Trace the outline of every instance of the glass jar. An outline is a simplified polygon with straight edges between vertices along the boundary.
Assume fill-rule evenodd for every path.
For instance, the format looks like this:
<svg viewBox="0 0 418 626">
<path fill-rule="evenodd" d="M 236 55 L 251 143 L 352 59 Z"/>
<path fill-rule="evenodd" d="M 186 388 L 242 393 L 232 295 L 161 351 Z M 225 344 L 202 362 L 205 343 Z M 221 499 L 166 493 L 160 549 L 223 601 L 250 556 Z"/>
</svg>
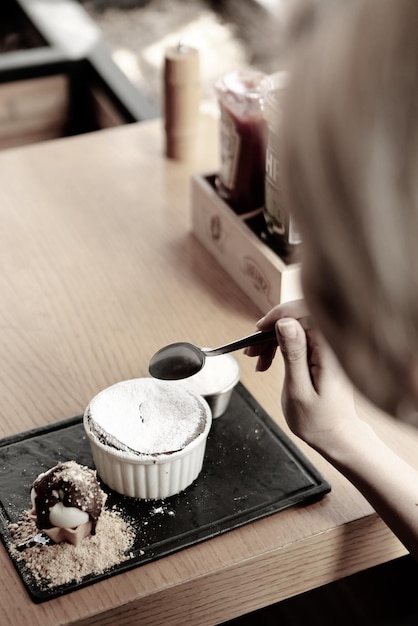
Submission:
<svg viewBox="0 0 418 626">
<path fill-rule="evenodd" d="M 264 81 L 267 77 L 264 73 L 249 69 L 228 73 L 219 80 L 215 86 L 220 109 L 221 166 L 215 182 L 218 193 L 239 215 L 264 206 L 265 157 L 267 134 L 267 126 L 263 111 Z"/>
<path fill-rule="evenodd" d="M 268 130 L 267 137 L 265 172 L 265 195 L 264 214 L 267 231 L 267 239 L 270 246 L 287 262 L 293 262 L 298 261 L 301 239 L 290 210 L 283 196 L 283 186 L 281 180 L 280 147 L 281 100 L 287 79 L 287 72 L 282 71 L 272 75 L 265 81 L 264 112 Z"/>
</svg>

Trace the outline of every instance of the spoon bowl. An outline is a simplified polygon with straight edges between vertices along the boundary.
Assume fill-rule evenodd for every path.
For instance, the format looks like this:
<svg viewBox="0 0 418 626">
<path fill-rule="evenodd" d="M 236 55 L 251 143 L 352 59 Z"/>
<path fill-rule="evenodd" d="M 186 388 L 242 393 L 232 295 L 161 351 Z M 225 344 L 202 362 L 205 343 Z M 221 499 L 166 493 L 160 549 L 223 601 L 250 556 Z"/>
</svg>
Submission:
<svg viewBox="0 0 418 626">
<path fill-rule="evenodd" d="M 206 356 L 202 349 L 190 343 L 184 342 L 177 342 L 165 346 L 156 352 L 149 362 L 149 373 L 155 378 L 165 380 L 178 380 L 187 378 L 199 372 L 204 365 Z"/>
<path fill-rule="evenodd" d="M 207 357 L 220 355 L 242 349 L 249 346 L 254 345 L 268 341 L 276 341 L 276 334 L 274 330 L 264 332 L 259 331 L 236 341 L 224 345 L 217 348 L 200 348 L 190 343 L 184 342 L 173 343 L 166 346 L 157 351 L 151 359 L 149 365 L 149 372 L 152 377 L 164 380 L 178 380 L 187 378 L 199 372 L 202 368 Z"/>
</svg>

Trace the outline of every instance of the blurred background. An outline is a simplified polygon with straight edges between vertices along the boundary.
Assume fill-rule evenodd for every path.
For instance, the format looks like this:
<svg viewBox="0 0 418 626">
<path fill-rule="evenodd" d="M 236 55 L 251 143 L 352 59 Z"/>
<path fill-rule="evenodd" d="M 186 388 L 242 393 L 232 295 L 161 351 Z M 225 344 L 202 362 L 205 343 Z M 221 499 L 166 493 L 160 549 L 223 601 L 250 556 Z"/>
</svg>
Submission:
<svg viewBox="0 0 418 626">
<path fill-rule="evenodd" d="M 219 109 L 215 94 L 215 82 L 228 72 L 249 67 L 270 74 L 283 69 L 285 48 L 284 23 L 291 9 L 305 2 L 316 4 L 320 0 L 0 0 L 0 149 L 93 131 L 108 127 L 158 117 L 162 111 L 164 55 L 167 48 L 180 43 L 197 48 L 200 56 L 201 110 L 217 113 Z"/>
<path fill-rule="evenodd" d="M 200 52 L 203 104 L 210 107 L 214 102 L 213 85 L 220 76 L 229 71 L 245 66 L 251 66 L 270 74 L 280 69 L 280 54 L 281 30 L 286 7 L 292 0 L 79 0 L 84 9 L 99 27 L 116 63 L 135 85 L 160 106 L 161 102 L 161 72 L 165 47 L 180 42 L 197 47 Z"/>
</svg>

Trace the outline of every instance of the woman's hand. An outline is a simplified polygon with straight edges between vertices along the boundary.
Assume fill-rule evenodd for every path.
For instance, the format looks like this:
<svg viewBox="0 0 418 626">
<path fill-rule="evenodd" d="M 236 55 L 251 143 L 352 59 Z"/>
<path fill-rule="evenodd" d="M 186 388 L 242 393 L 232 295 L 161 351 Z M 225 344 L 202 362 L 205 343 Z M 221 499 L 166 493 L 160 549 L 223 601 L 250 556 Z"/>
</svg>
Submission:
<svg viewBox="0 0 418 626">
<path fill-rule="evenodd" d="M 352 388 L 336 359 L 318 330 L 313 328 L 307 309 L 302 301 L 281 304 L 268 313 L 257 325 L 262 331 L 276 327 L 277 341 L 283 356 L 285 367 L 285 374 L 282 395 L 282 408 L 290 429 L 298 436 L 317 449 L 327 454 L 340 439 L 349 435 L 355 423 L 359 421 L 354 404 Z M 245 352 L 251 356 L 258 356 L 257 369 L 261 372 L 270 366 L 277 347 L 269 343 L 262 346 L 255 346 Z"/>
<path fill-rule="evenodd" d="M 304 329 L 308 329 L 311 323 L 308 310 L 303 300 L 296 300 L 276 306 L 263 317 L 257 324 L 258 329 L 264 331 L 268 331 L 273 329 L 279 319 L 289 317 L 299 320 Z M 256 345 L 246 349 L 245 352 L 248 356 L 258 357 L 256 368 L 257 371 L 266 371 L 270 366 L 274 358 L 277 348 L 277 342 L 267 342 L 265 343 Z"/>
<path fill-rule="evenodd" d="M 290 429 L 320 453 L 352 482 L 368 500 L 382 518 L 418 560 L 418 517 L 417 498 L 418 472 L 399 457 L 383 443 L 368 424 L 357 416 L 351 386 L 341 369 L 335 357 L 318 331 L 312 327 L 308 313 L 302 302 L 292 302 L 275 307 L 257 324 L 260 330 L 276 329 L 277 340 L 284 358 L 285 372 L 282 394 L 283 411 Z M 258 357 L 257 370 L 266 370 L 270 365 L 278 346 L 271 342 L 245 350 L 248 355 Z"/>
<path fill-rule="evenodd" d="M 285 377 L 282 395 L 283 410 L 290 429 L 324 456 L 356 486 L 410 551 L 418 558 L 418 521 L 417 498 L 418 472 L 399 457 L 382 442 L 369 425 L 357 416 L 354 404 L 352 389 L 333 354 L 317 331 L 312 329 L 305 331 L 297 320 L 290 318 L 279 318 L 275 325 L 285 365 Z"/>
</svg>

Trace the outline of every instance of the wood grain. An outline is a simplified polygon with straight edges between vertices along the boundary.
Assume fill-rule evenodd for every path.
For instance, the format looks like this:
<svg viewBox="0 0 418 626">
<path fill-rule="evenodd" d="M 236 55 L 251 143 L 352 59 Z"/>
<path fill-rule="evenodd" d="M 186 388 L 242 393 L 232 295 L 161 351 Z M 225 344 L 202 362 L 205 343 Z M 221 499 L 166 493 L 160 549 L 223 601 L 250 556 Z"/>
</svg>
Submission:
<svg viewBox="0 0 418 626">
<path fill-rule="evenodd" d="M 197 241 L 190 231 L 190 173 L 213 171 L 218 162 L 217 122 L 207 117 L 201 121 L 198 159 L 191 165 L 165 160 L 162 121 L 145 122 L 0 153 L 0 399 L 0 436 L 4 436 L 81 413 L 95 392 L 119 380 L 146 375 L 149 357 L 164 343 L 184 339 L 203 345 L 216 345 L 252 332 L 260 312 Z M 3 547 L 0 551 L 1 614 L 6 623 L 31 626 L 136 624 L 173 626 L 188 623 L 209 626 L 406 553 L 404 549 L 367 504 L 361 495 L 317 454 L 298 441 L 299 446 L 332 484 L 332 493 L 310 506 L 293 508 L 84 589 L 40 605 L 31 603 Z M 238 353 L 243 382 L 268 412 L 286 429 L 280 409 L 280 390 L 283 373 L 280 357 L 267 374 L 254 373 L 254 361 Z M 416 467 L 417 433 L 393 423 L 361 401 L 361 411 L 388 442 Z"/>
</svg>

